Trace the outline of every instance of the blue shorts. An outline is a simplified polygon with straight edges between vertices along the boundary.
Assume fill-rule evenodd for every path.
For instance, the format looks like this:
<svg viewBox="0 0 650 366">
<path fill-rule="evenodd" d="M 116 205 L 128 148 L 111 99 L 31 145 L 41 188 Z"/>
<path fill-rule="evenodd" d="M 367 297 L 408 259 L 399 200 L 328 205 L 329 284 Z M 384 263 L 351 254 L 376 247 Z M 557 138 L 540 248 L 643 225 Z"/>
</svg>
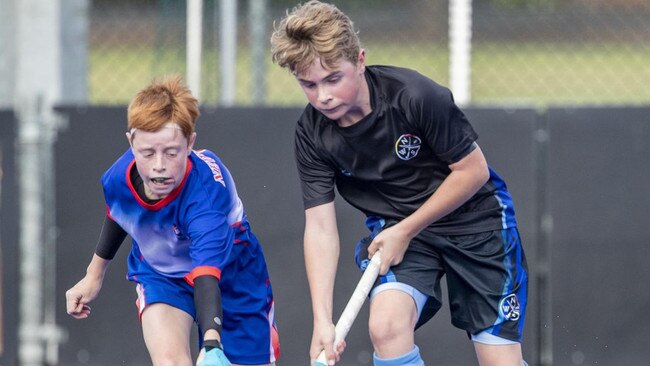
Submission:
<svg viewBox="0 0 650 366">
<path fill-rule="evenodd" d="M 274 304 L 272 290 L 264 258 L 259 245 L 234 245 L 231 255 L 238 259 L 223 270 L 220 285 L 223 311 L 222 340 L 225 354 L 231 362 L 241 364 L 265 364 L 275 362 L 279 355 L 279 339 L 274 319 Z M 131 251 L 128 260 L 129 273 L 127 278 L 136 283 L 138 298 L 136 302 L 140 316 L 147 306 L 156 303 L 164 303 L 187 312 L 196 320 L 196 314 L 193 295 L 193 287 L 182 278 L 175 278 L 164 276 L 151 268 L 135 249 Z"/>
</svg>

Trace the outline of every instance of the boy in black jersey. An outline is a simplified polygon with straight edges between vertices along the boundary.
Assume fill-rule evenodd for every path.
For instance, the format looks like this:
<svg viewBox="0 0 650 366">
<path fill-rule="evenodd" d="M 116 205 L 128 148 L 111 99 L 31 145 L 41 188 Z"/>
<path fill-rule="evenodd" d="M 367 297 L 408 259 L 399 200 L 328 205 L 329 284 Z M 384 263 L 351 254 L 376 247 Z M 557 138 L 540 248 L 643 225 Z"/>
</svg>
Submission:
<svg viewBox="0 0 650 366">
<path fill-rule="evenodd" d="M 339 250 L 339 241 L 334 202 L 334 186 L 345 200 L 366 214 L 371 235 L 358 243 L 357 262 L 360 266 L 378 250 L 382 251 L 381 276 L 371 293 L 369 331 L 374 348 L 374 364 L 378 366 L 399 365 L 425 365 L 414 342 L 414 330 L 433 316 L 441 306 L 440 279 L 446 274 L 453 325 L 467 331 L 473 342 L 480 365 L 519 366 L 523 364 L 521 344 L 527 297 L 527 268 L 517 229 L 512 200 L 504 182 L 488 165 L 476 141 L 478 136 L 461 110 L 455 105 L 451 92 L 415 71 L 389 66 L 366 66 L 365 55 L 350 19 L 333 5 L 313 0 L 294 8 L 276 27 L 271 39 L 273 61 L 293 73 L 309 102 L 296 126 L 295 151 L 302 188 L 306 219 L 304 239 L 305 260 L 313 307 L 314 325 L 310 354 L 312 362 L 324 348 L 330 365 L 339 360 L 345 344 L 333 345 L 332 297 Z"/>
</svg>

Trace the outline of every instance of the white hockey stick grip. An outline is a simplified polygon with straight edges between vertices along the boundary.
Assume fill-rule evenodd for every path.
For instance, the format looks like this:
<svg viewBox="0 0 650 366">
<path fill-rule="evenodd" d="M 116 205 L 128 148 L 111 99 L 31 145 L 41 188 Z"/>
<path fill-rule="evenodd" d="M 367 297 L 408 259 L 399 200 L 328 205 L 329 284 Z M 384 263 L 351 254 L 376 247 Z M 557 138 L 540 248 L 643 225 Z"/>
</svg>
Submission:
<svg viewBox="0 0 650 366">
<path fill-rule="evenodd" d="M 334 347 L 336 347 L 341 341 L 345 339 L 353 323 L 370 292 L 375 281 L 379 273 L 381 259 L 380 252 L 382 251 L 377 251 L 373 256 L 357 285 L 351 297 L 343 311 L 335 327 L 335 336 Z M 327 366 L 325 351 L 322 350 L 313 366 Z"/>
</svg>

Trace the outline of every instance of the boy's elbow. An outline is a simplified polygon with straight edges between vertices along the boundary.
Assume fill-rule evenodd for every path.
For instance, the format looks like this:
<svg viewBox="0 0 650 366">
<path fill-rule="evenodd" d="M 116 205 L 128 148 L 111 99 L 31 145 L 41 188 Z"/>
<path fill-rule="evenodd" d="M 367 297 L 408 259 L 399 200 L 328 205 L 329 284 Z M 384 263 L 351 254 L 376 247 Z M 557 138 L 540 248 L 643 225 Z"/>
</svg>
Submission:
<svg viewBox="0 0 650 366">
<path fill-rule="evenodd" d="M 488 164 L 486 159 L 482 151 L 478 145 L 475 145 L 476 147 L 464 160 L 468 162 L 464 165 L 468 167 L 474 176 L 477 183 L 481 186 L 488 182 L 490 176 L 490 172 Z"/>
<path fill-rule="evenodd" d="M 473 166 L 472 172 L 473 180 L 477 189 L 485 185 L 489 180 L 490 176 L 490 172 L 487 164 L 484 159 Z"/>
<path fill-rule="evenodd" d="M 481 185 L 483 185 L 487 183 L 490 177 L 490 172 L 487 163 L 483 163 L 485 164 L 481 164 L 480 172 L 479 174 Z"/>
</svg>

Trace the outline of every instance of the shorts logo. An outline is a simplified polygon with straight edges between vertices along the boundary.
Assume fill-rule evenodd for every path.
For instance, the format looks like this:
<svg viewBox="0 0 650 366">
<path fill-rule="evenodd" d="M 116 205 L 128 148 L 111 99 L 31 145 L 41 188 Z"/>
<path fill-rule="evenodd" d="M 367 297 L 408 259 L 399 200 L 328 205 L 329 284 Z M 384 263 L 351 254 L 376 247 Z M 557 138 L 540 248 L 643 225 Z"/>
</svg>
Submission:
<svg viewBox="0 0 650 366">
<path fill-rule="evenodd" d="M 395 144 L 395 151 L 398 157 L 402 160 L 409 160 L 415 157 L 418 153 L 420 149 L 421 145 L 421 140 L 418 136 L 411 134 L 404 134 L 398 138 Z"/>
<path fill-rule="evenodd" d="M 352 176 L 352 173 L 346 169 L 344 168 L 340 168 L 340 172 L 345 176 L 350 177 Z"/>
<path fill-rule="evenodd" d="M 511 294 L 502 299 L 499 304 L 499 311 L 501 316 L 507 320 L 512 321 L 517 321 L 520 317 L 520 305 L 516 294 Z"/>
</svg>

